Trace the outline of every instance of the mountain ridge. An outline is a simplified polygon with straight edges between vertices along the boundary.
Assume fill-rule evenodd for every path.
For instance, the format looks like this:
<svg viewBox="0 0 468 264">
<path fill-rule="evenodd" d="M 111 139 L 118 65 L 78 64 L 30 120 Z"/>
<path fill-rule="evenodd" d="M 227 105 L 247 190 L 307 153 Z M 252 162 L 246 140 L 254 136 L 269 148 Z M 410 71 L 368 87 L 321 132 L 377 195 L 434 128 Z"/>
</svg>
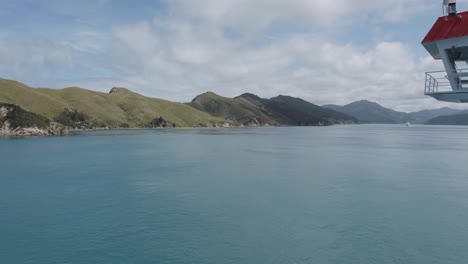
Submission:
<svg viewBox="0 0 468 264">
<path fill-rule="evenodd" d="M 12 80 L 0 79 L 0 103 L 13 104 L 28 112 L 42 116 L 51 122 L 57 122 L 69 128 L 87 128 L 148 127 L 219 127 L 242 126 L 318 126 L 340 124 L 365 123 L 395 124 L 409 122 L 414 123 L 443 124 L 468 124 L 468 114 L 464 117 L 459 115 L 468 112 L 447 107 L 407 113 L 384 107 L 375 102 L 364 100 L 356 101 L 343 106 L 335 105 L 327 105 L 319 106 L 297 97 L 285 95 L 280 95 L 267 99 L 251 93 L 247 92 L 233 98 L 224 97 L 211 91 L 197 95 L 188 103 L 179 103 L 157 98 L 152 98 L 141 95 L 123 87 L 112 87 L 108 93 L 94 91 L 78 87 L 68 87 L 61 89 L 39 88 L 32 88 L 22 83 Z"/>
<path fill-rule="evenodd" d="M 445 116 L 462 113 L 468 110 L 459 110 L 447 107 L 436 109 L 430 109 L 407 113 L 403 112 L 399 112 L 392 109 L 384 107 L 379 104 L 378 103 L 366 100 L 359 100 L 343 106 L 330 104 L 321 106 L 323 107 L 333 109 L 337 111 L 345 113 L 355 117 L 363 124 L 369 123 L 372 124 L 396 124 L 409 122 L 411 123 L 424 124 L 430 121 L 430 120 L 439 116 Z"/>
<path fill-rule="evenodd" d="M 357 118 L 361 123 L 366 124 L 395 124 L 409 122 L 413 122 L 416 120 L 410 116 L 406 113 L 396 111 L 392 109 L 384 107 L 374 102 L 366 100 L 360 100 L 348 104 L 343 106 L 333 105 L 324 105 L 323 107 L 329 108 L 339 112 L 346 113 Z"/>
<path fill-rule="evenodd" d="M 244 125 L 275 125 L 298 126 L 307 126 L 328 125 L 344 123 L 355 123 L 357 120 L 347 115 L 315 105 L 302 99 L 290 96 L 280 95 L 269 99 L 261 98 L 259 96 L 249 93 L 245 93 L 239 96 L 232 98 L 223 97 L 211 92 L 198 95 L 189 104 L 200 110 L 205 111 L 215 116 L 238 122 Z"/>
<path fill-rule="evenodd" d="M 112 87 L 108 93 L 94 91 L 78 87 L 68 87 L 60 89 L 40 88 L 32 88 L 22 83 L 12 80 L 0 79 L 0 103 L 13 104 L 28 112 L 39 115 L 51 121 L 60 123 L 72 129 L 106 128 L 171 127 L 221 127 L 240 126 L 323 125 L 328 125 L 358 122 L 353 117 L 315 105 L 299 98 L 281 95 L 270 99 L 261 98 L 251 93 L 245 93 L 234 98 L 229 98 L 218 95 L 210 91 L 196 96 L 190 103 L 180 103 L 144 96 L 122 87 Z"/>
</svg>

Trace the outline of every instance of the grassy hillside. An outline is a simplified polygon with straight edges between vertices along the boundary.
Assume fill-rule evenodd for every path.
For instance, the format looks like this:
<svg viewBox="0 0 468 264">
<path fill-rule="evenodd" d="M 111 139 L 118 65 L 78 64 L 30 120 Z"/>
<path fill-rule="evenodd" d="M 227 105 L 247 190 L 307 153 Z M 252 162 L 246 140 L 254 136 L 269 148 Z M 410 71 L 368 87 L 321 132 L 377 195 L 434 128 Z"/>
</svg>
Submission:
<svg viewBox="0 0 468 264">
<path fill-rule="evenodd" d="M 264 99 L 252 94 L 247 93 L 233 99 L 224 97 L 208 92 L 198 96 L 189 104 L 196 108 L 216 116 L 246 124 L 254 124 L 287 125 L 327 125 L 339 123 L 350 123 L 358 120 L 341 113 L 315 105 L 301 99 L 287 96 L 280 96 L 269 99 Z"/>
<path fill-rule="evenodd" d="M 104 93 L 92 91 L 76 87 L 61 89 L 31 88 L 25 85 L 15 81 L 0 79 L 0 102 L 14 104 L 18 105 L 27 110 L 54 120 L 68 110 L 84 114 L 97 126 L 119 127 L 119 126 L 140 127 L 151 122 L 153 119 L 161 117 L 169 122 L 174 123 L 178 126 L 197 126 L 201 124 L 221 122 L 222 119 L 214 117 L 204 112 L 198 110 L 186 104 L 172 102 L 164 100 L 152 98 L 148 98 L 123 88 L 113 88 L 111 93 Z"/>
<path fill-rule="evenodd" d="M 316 124 L 328 125 L 338 123 L 358 122 L 355 118 L 350 116 L 330 109 L 324 108 L 308 102 L 302 99 L 288 96 L 281 95 L 265 101 L 265 105 L 273 112 L 273 114 L 281 118 L 281 123 L 288 125 L 297 125 L 301 126 L 306 125 L 318 125 Z"/>
<path fill-rule="evenodd" d="M 240 97 L 234 98 L 236 99 L 223 97 L 211 92 L 207 92 L 194 98 L 190 104 L 194 108 L 210 113 L 211 115 L 233 121 L 245 125 L 257 123 L 261 125 L 267 124 L 272 125 L 280 125 L 275 119 L 268 116 L 268 111 L 262 108 L 262 106 Z"/>
<path fill-rule="evenodd" d="M 188 104 L 172 102 L 154 98 L 149 98 L 122 88 L 114 88 L 108 93 L 96 92 L 77 87 L 72 87 L 61 89 L 31 88 L 21 83 L 15 81 L 0 79 L 0 103 L 14 104 L 26 110 L 70 127 L 79 128 L 108 127 L 181 127 L 221 125 L 226 121 L 232 125 L 325 125 L 356 122 L 354 118 L 332 110 L 323 108 L 300 99 L 286 96 L 280 96 L 270 99 L 264 99 L 252 94 L 247 93 L 235 98 L 226 98 L 210 92 L 199 95 Z"/>
</svg>

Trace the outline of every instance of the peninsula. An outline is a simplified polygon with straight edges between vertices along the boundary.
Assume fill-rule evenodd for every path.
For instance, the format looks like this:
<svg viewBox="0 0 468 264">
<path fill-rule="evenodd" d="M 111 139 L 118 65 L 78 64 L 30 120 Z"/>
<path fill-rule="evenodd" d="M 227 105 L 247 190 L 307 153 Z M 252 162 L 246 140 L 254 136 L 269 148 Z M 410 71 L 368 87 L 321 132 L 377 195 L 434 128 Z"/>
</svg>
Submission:
<svg viewBox="0 0 468 264">
<path fill-rule="evenodd" d="M 197 96 L 189 103 L 178 103 L 156 98 L 150 98 L 133 92 L 125 88 L 114 87 L 107 93 L 98 92 L 76 87 L 70 87 L 62 89 L 32 88 L 22 83 L 12 80 L 0 79 L 0 135 L 4 136 L 41 135 L 62 135 L 73 129 L 126 128 L 183 127 L 228 127 L 251 126 L 320 126 L 356 123 L 358 119 L 334 110 L 321 107 L 298 98 L 282 95 L 269 99 L 265 99 L 249 93 L 233 98 L 223 97 L 211 92 L 205 93 Z"/>
</svg>

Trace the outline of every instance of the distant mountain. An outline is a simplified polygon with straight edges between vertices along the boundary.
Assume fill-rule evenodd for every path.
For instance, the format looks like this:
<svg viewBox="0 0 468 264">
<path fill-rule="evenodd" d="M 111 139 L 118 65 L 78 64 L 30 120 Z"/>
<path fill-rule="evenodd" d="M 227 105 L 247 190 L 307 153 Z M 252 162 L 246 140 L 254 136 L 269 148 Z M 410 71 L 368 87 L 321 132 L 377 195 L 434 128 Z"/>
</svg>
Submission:
<svg viewBox="0 0 468 264">
<path fill-rule="evenodd" d="M 234 98 L 228 98 L 217 95 L 211 92 L 208 92 L 195 97 L 190 104 L 195 108 L 209 113 L 217 117 L 221 117 L 227 120 L 238 122 L 245 125 L 290 125 L 294 126 L 319 125 L 328 125 L 342 123 L 352 123 L 358 121 L 348 115 L 318 106 L 301 99 L 282 95 L 269 99 L 265 99 L 249 93 L 246 93 Z"/>
<path fill-rule="evenodd" d="M 351 103 L 344 106 L 332 105 L 324 105 L 323 107 L 327 108 L 343 113 L 350 115 L 358 119 L 360 123 L 367 124 L 365 123 L 384 124 L 396 124 L 409 122 L 414 123 L 417 119 L 406 113 L 402 112 L 398 112 L 393 110 L 389 108 L 386 108 L 374 102 L 369 101 L 365 100 L 355 102 Z"/>
<path fill-rule="evenodd" d="M 389 108 L 386 108 L 376 103 L 365 100 L 361 100 L 342 106 L 330 104 L 321 106 L 356 117 L 360 123 L 391 124 L 405 123 L 407 122 L 420 124 L 424 124 L 428 122 L 432 124 L 452 124 L 454 125 L 464 123 L 462 116 L 452 117 L 452 115 L 457 115 L 467 113 L 468 115 L 468 110 L 459 110 L 447 107 L 436 109 L 425 110 L 407 113 L 395 111 Z"/>
<path fill-rule="evenodd" d="M 409 113 L 409 115 L 417 120 L 417 123 L 425 123 L 430 120 L 439 116 L 446 116 L 458 114 L 462 113 L 465 110 L 461 110 L 453 109 L 448 107 L 444 107 L 444 108 L 428 110 L 424 110 L 417 112 L 413 112 Z"/>
<path fill-rule="evenodd" d="M 427 124 L 436 125 L 468 125 L 468 113 L 464 112 L 463 113 L 452 115 L 439 116 L 432 119 L 431 119 L 425 123 Z"/>
<path fill-rule="evenodd" d="M 279 120 L 282 124 L 291 125 L 312 125 L 323 124 L 325 125 L 337 123 L 344 123 L 357 122 L 357 119 L 349 115 L 330 109 L 324 108 L 306 101 L 302 99 L 288 96 L 281 95 L 270 99 L 264 99 L 265 108 L 269 110 L 275 118 Z"/>
</svg>

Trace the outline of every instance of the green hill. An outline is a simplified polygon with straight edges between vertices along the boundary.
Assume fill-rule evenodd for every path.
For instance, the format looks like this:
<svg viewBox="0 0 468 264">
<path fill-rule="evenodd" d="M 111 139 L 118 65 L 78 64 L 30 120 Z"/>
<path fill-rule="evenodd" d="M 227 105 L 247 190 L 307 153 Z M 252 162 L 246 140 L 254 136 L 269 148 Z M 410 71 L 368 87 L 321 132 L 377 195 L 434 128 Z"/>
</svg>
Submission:
<svg viewBox="0 0 468 264">
<path fill-rule="evenodd" d="M 226 98 L 210 92 L 199 95 L 189 103 L 176 103 L 160 99 L 146 97 L 123 88 L 112 88 L 109 93 L 97 92 L 77 87 L 72 87 L 61 89 L 33 88 L 18 82 L 10 80 L 0 79 L 0 103 L 14 104 L 27 111 L 44 117 L 48 120 L 57 122 L 68 127 L 76 128 L 117 127 L 183 127 L 202 126 L 247 125 L 251 126 L 278 125 L 329 125 L 341 123 L 353 123 L 358 120 L 344 114 L 312 104 L 299 98 L 295 98 L 287 96 L 279 96 L 269 99 L 264 99 L 252 94 L 247 93 L 235 98 Z"/>
<path fill-rule="evenodd" d="M 241 97 L 234 98 L 229 98 L 223 97 L 211 92 L 207 92 L 194 98 L 190 104 L 194 108 L 204 111 L 214 116 L 222 118 L 240 125 L 280 125 L 280 123 L 273 118 L 269 117 L 268 113 L 262 106 Z"/>
<path fill-rule="evenodd" d="M 55 120 L 60 117 L 67 116 L 71 117 L 70 112 L 81 113 L 86 119 L 87 124 L 98 127 L 142 127 L 154 120 L 158 118 L 162 118 L 166 121 L 181 127 L 196 126 L 223 122 L 223 120 L 212 116 L 205 112 L 200 111 L 186 104 L 180 103 L 176 103 L 164 100 L 146 97 L 130 91 L 124 88 L 113 88 L 110 93 L 97 92 L 75 87 L 60 89 L 31 88 L 21 83 L 15 81 L 0 79 L 0 102 L 14 104 L 20 106 L 26 110 L 43 116 L 51 120 Z"/>
<path fill-rule="evenodd" d="M 270 110 L 275 117 L 283 124 L 288 125 L 297 125 L 301 126 L 316 125 L 329 125 L 341 123 L 354 123 L 358 121 L 355 118 L 350 116 L 330 109 L 324 108 L 308 102 L 302 99 L 288 96 L 281 95 L 265 101 L 266 108 Z"/>
<path fill-rule="evenodd" d="M 279 96 L 269 99 L 264 99 L 252 94 L 247 93 L 235 98 L 228 98 L 217 95 L 211 92 L 200 95 L 193 99 L 190 105 L 200 110 L 205 111 L 215 116 L 220 117 L 246 125 L 261 125 L 265 124 L 274 125 L 290 125 L 294 126 L 309 125 L 328 125 L 342 123 L 352 123 L 357 121 L 356 119 L 347 115 L 315 105 L 301 99 L 287 96 Z"/>
</svg>

